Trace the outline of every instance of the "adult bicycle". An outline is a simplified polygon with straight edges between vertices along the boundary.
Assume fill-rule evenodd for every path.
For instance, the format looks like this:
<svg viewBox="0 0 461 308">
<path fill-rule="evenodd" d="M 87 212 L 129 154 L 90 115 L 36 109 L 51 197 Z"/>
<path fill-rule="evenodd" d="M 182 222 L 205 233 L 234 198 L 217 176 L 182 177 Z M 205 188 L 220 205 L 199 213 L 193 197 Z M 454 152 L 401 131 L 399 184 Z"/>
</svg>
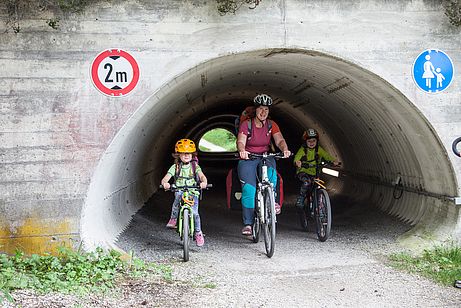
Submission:
<svg viewBox="0 0 461 308">
<path fill-rule="evenodd" d="M 331 229 L 332 218 L 331 205 L 325 182 L 320 178 L 320 174 L 323 167 L 334 166 L 333 164 L 321 161 L 317 164 L 310 164 L 305 162 L 301 163 L 303 168 L 310 168 L 315 167 L 316 171 L 316 175 L 306 180 L 311 180 L 309 191 L 307 192 L 303 207 L 299 214 L 301 227 L 306 231 L 308 231 L 308 220 L 314 220 L 316 227 L 317 236 L 319 241 L 324 242 L 329 238 Z"/>
<path fill-rule="evenodd" d="M 194 235 L 195 226 L 194 223 L 194 217 L 192 207 L 194 204 L 194 196 L 191 191 L 194 190 L 199 190 L 201 194 L 202 189 L 199 185 L 189 186 L 183 186 L 177 187 L 176 185 L 172 184 L 168 190 L 172 192 L 176 192 L 178 191 L 182 192 L 179 208 L 179 216 L 177 220 L 178 224 L 178 228 L 176 229 L 182 242 L 183 248 L 183 259 L 186 263 L 189 259 L 189 250 L 190 242 Z M 212 187 L 212 184 L 208 184 L 207 189 Z M 164 188 L 162 184 L 159 188 Z"/>
<path fill-rule="evenodd" d="M 258 169 L 257 183 L 255 201 L 255 215 L 252 227 L 252 238 L 254 243 L 260 242 L 259 241 L 261 229 L 263 234 L 265 245 L 266 255 L 270 258 L 273 256 L 275 248 L 276 224 L 275 199 L 275 193 L 274 195 L 275 188 L 269 180 L 268 173 L 268 166 L 269 158 L 284 158 L 283 153 L 275 153 L 253 154 L 251 153 L 247 156 L 251 159 L 261 159 Z"/>
</svg>

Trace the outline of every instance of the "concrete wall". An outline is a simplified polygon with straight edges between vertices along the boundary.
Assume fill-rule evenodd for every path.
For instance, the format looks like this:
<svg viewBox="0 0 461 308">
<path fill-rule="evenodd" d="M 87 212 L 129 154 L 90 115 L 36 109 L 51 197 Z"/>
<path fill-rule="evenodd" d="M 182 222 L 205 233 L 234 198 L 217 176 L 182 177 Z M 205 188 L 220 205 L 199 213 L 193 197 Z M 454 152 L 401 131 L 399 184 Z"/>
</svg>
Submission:
<svg viewBox="0 0 461 308">
<path fill-rule="evenodd" d="M 103 3 L 87 9 L 83 14 L 67 16 L 61 19 L 58 30 L 51 29 L 44 21 L 53 16 L 46 12 L 38 16 L 25 16 L 19 33 L 8 32 L 4 23 L 0 25 L 0 243 L 0 250 L 10 251 L 18 245 L 27 251 L 48 251 L 61 241 L 80 240 L 82 211 L 98 163 L 114 153 L 106 152 L 114 138 L 131 117 L 144 107 L 159 112 L 153 103 L 175 86 L 176 78 L 210 60 L 234 54 L 279 48 L 313 51 L 343 60 L 379 77 L 414 106 L 407 114 L 426 120 L 427 130 L 433 132 L 431 146 L 441 147 L 435 151 L 448 169 L 447 179 L 433 178 L 445 184 L 436 186 L 437 193 L 454 196 L 460 194 L 461 160 L 451 153 L 451 142 L 461 135 L 461 96 L 459 76 L 461 57 L 461 31 L 449 24 L 439 1 L 296 1 L 292 0 L 264 1 L 253 11 L 243 7 L 234 15 L 219 16 L 214 1 L 131 1 Z M 98 53 L 109 48 L 120 48 L 129 52 L 137 59 L 141 72 L 140 82 L 131 94 L 122 98 L 105 97 L 93 87 L 89 74 L 91 62 Z M 449 54 L 455 65 L 455 76 L 451 87 L 442 93 L 429 95 L 418 89 L 411 76 L 411 67 L 417 55 L 427 48 L 438 48 Z M 148 194 L 133 186 L 136 203 L 128 208 L 117 226 L 103 242 L 111 242 Z M 457 208 L 449 208 L 451 225 L 456 237 L 459 232 L 459 217 Z M 122 178 L 106 190 L 114 192 L 135 182 L 137 178 Z M 7 18 L 5 4 L 0 4 L 0 17 L 4 22 Z M 98 170 L 98 184 L 102 184 L 106 170 Z M 97 203 L 108 198 L 106 193 L 100 200 L 88 198 Z M 422 159 L 422 165 L 431 163 L 430 159 Z M 369 200 L 379 200 L 379 194 Z M 88 232 L 98 232 L 96 227 Z"/>
</svg>

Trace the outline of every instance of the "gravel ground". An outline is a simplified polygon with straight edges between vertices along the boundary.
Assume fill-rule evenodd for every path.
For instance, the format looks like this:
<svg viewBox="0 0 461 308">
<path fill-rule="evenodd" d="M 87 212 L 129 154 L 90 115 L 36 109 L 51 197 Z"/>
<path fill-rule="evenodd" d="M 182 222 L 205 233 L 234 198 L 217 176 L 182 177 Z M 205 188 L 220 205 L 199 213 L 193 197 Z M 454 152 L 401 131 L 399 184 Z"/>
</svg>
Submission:
<svg viewBox="0 0 461 308">
<path fill-rule="evenodd" d="M 461 290 L 450 287 L 442 287 L 428 280 L 394 270 L 385 264 L 387 254 L 404 250 L 396 242 L 397 237 L 410 229 L 409 225 L 371 208 L 355 207 L 335 201 L 332 235 L 328 241 L 322 243 L 317 240 L 312 224 L 309 233 L 300 230 L 294 206 L 287 204 L 278 218 L 277 240 L 275 254 L 270 259 L 265 256 L 263 242 L 255 244 L 240 235 L 242 213 L 226 210 L 223 198 L 208 191 L 201 206 L 201 213 L 206 242 L 205 247 L 192 249 L 190 262 L 181 262 L 182 250 L 176 233 L 163 227 L 168 219 L 171 196 L 163 193 L 158 196 L 136 216 L 130 226 L 119 239 L 119 245 L 126 249 L 133 249 L 139 257 L 153 261 L 174 260 L 174 279 L 181 281 L 191 281 L 196 287 L 185 295 L 190 306 L 227 307 L 372 307 L 461 307 Z"/>
<path fill-rule="evenodd" d="M 461 289 L 441 286 L 426 279 L 394 270 L 385 264 L 387 254 L 404 250 L 395 242 L 398 236 L 409 230 L 410 226 L 373 209 L 354 207 L 334 200 L 333 225 L 330 239 L 323 243 L 317 241 L 312 225 L 309 233 L 301 231 L 294 207 L 287 204 L 278 218 L 277 239 L 274 257 L 268 259 L 265 254 L 263 242 L 255 244 L 240 235 L 241 223 L 241 212 L 226 210 L 222 192 L 206 192 L 201 206 L 202 228 L 205 234 L 205 246 L 201 248 L 192 246 L 190 262 L 182 262 L 182 247 L 176 232 L 164 228 L 169 216 L 172 195 L 163 192 L 153 198 L 148 205 L 135 215 L 130 225 L 119 238 L 118 245 L 125 250 L 133 250 L 136 256 L 146 260 L 171 263 L 173 270 L 173 283 L 167 283 L 161 280 L 149 280 L 127 281 L 112 294 L 101 297 L 95 295 L 85 298 L 79 298 L 57 294 L 38 296 L 29 291 L 14 292 L 18 307 L 146 307 L 177 307 L 190 306 L 205 307 L 342 307 L 461 307 Z"/>
<path fill-rule="evenodd" d="M 120 287 L 105 295 L 95 294 L 82 297 L 58 293 L 52 293 L 44 295 L 40 295 L 30 290 L 19 290 L 12 293 L 15 303 L 3 302 L 3 307 L 86 307 L 121 307 L 125 308 L 132 307 L 174 307 L 178 301 L 179 303 L 183 296 L 192 287 L 178 283 L 174 284 L 167 283 L 161 280 L 154 281 L 150 280 L 140 279 L 138 280 L 128 280 L 121 282 Z"/>
</svg>

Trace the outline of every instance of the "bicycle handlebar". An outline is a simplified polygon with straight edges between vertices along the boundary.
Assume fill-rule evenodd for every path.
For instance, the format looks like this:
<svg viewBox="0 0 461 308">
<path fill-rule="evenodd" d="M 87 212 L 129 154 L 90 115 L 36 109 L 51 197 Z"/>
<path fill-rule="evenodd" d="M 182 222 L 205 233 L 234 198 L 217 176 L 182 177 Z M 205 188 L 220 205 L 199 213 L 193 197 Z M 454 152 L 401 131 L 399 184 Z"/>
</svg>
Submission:
<svg viewBox="0 0 461 308">
<path fill-rule="evenodd" d="M 318 166 L 325 167 L 323 166 L 330 167 L 341 167 L 341 162 L 340 162 L 336 165 L 331 162 L 321 161 L 317 164 L 312 164 L 304 162 L 301 163 L 301 167 L 308 168 L 314 168 Z"/>
<path fill-rule="evenodd" d="M 195 189 L 200 190 L 212 188 L 213 185 L 208 183 L 206 188 L 202 188 L 198 185 L 188 186 L 182 186 L 178 187 L 174 184 L 173 183 L 169 189 L 165 189 L 166 190 L 174 192 L 184 190 Z M 161 185 L 160 183 L 159 188 L 164 189 L 164 188 L 162 184 Z"/>
<path fill-rule="evenodd" d="M 279 152 L 275 153 L 262 153 L 264 154 L 249 153 L 248 156 L 250 159 L 263 158 L 273 157 L 276 158 L 285 158 L 283 153 L 282 152 Z M 293 154 L 289 155 L 292 156 Z"/>
<path fill-rule="evenodd" d="M 452 149 L 456 156 L 461 157 L 461 153 L 460 152 L 457 148 L 457 146 L 461 141 L 461 137 L 459 137 L 455 139 L 452 145 Z"/>
</svg>

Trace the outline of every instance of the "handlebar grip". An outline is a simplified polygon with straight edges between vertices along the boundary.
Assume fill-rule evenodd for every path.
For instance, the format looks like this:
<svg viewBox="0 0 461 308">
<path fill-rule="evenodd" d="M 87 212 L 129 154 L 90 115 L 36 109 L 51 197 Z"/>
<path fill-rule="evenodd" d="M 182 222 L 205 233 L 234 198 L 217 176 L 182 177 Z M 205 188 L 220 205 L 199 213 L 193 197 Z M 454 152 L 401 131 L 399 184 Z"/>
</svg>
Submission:
<svg viewBox="0 0 461 308">
<path fill-rule="evenodd" d="M 172 184 L 169 189 L 165 189 L 163 185 L 161 183 L 159 186 L 160 189 L 164 189 L 164 190 L 168 191 L 174 188 L 175 186 Z"/>
</svg>

